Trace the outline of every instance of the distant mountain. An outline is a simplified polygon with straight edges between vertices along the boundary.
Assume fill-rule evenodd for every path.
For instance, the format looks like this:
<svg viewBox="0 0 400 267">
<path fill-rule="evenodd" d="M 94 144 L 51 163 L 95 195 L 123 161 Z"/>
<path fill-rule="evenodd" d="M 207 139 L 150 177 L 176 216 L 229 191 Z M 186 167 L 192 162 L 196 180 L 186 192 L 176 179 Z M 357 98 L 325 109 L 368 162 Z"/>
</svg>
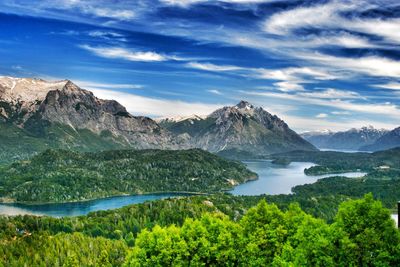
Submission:
<svg viewBox="0 0 400 267">
<path fill-rule="evenodd" d="M 272 115 L 260 107 L 255 107 L 246 101 L 242 101 L 234 106 L 227 106 L 215 111 L 207 117 L 191 117 L 183 120 L 169 119 L 160 120 L 160 124 L 172 132 L 189 142 L 192 146 L 204 149 L 213 152 L 217 152 L 227 156 L 241 155 L 252 156 L 259 156 L 273 153 L 296 150 L 316 150 L 316 148 L 288 127 L 286 123 L 275 115 Z"/>
<path fill-rule="evenodd" d="M 382 129 L 376 129 L 371 126 L 368 127 L 363 127 L 359 129 L 353 128 L 349 130 L 345 131 L 337 132 L 333 132 L 328 130 L 316 132 L 306 132 L 301 134 L 302 137 L 311 143 L 315 146 L 321 149 L 327 149 L 350 150 L 362 150 L 361 148 L 367 145 L 373 144 L 377 140 L 389 131 Z"/>
<path fill-rule="evenodd" d="M 364 146 L 360 149 L 367 151 L 376 151 L 385 150 L 393 148 L 400 147 L 400 127 L 398 127 L 391 131 L 386 132 L 384 135 L 377 139 L 374 143 L 370 145 Z"/>
<path fill-rule="evenodd" d="M 116 148 L 131 147 L 140 149 L 147 148 L 177 148 L 185 145 L 177 140 L 170 132 L 161 127 L 154 121 L 145 117 L 136 117 L 129 114 L 125 108 L 117 102 L 112 100 L 100 100 L 89 91 L 80 88 L 69 80 L 50 82 L 39 79 L 0 77 L 0 113 L 1 143 L 0 162 L 23 157 L 48 148 L 64 148 L 88 151 Z"/>
</svg>

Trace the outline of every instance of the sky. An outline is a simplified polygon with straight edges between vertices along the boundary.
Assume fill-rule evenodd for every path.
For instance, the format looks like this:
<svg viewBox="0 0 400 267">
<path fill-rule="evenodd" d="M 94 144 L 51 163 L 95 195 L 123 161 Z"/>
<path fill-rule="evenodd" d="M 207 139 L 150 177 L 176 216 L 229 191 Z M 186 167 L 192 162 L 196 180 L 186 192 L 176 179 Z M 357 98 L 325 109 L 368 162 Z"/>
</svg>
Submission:
<svg viewBox="0 0 400 267">
<path fill-rule="evenodd" d="M 51 80 L 69 79 L 101 98 L 118 100 L 134 115 L 145 115 L 153 118 L 192 115 L 206 115 L 218 108 L 245 100 L 283 118 L 294 130 L 299 132 L 325 129 L 340 130 L 371 125 L 380 128 L 392 129 L 400 125 L 400 3 L 396 0 L 343 0 L 339 1 L 315 0 L 306 1 L 296 0 L 285 1 L 275 0 L 66 0 L 0 0 L 0 75 L 20 77 L 35 77 Z"/>
</svg>

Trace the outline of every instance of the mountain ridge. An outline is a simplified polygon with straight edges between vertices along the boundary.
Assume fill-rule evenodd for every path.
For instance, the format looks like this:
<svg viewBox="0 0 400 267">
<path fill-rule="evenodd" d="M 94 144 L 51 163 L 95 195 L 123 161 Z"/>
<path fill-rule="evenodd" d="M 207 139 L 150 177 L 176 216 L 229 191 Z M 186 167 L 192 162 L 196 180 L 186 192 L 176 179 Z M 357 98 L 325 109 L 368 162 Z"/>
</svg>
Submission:
<svg viewBox="0 0 400 267">
<path fill-rule="evenodd" d="M 249 152 L 256 156 L 266 155 L 280 151 L 285 151 L 302 149 L 305 150 L 315 150 L 315 147 L 303 139 L 292 130 L 289 127 L 285 122 L 275 115 L 271 114 L 260 107 L 256 107 L 246 101 L 241 100 L 237 105 L 223 107 L 213 112 L 204 118 L 189 119 L 176 122 L 172 119 L 160 121 L 160 125 L 165 127 L 172 132 L 179 136 L 183 136 L 190 142 L 192 146 L 204 149 L 216 153 L 226 150 Z M 249 155 L 247 152 L 243 154 Z"/>
<path fill-rule="evenodd" d="M 369 145 L 363 146 L 362 149 L 368 151 L 378 151 L 390 149 L 398 147 L 400 147 L 400 127 L 399 127 L 387 132 L 379 138 L 373 143 Z"/>
<path fill-rule="evenodd" d="M 352 128 L 348 130 L 335 132 L 330 130 L 306 132 L 299 134 L 304 138 L 317 147 L 321 149 L 363 150 L 361 148 L 365 146 L 373 143 L 388 131 L 384 129 L 376 129 L 372 126 L 365 126 L 360 128 Z"/>
</svg>

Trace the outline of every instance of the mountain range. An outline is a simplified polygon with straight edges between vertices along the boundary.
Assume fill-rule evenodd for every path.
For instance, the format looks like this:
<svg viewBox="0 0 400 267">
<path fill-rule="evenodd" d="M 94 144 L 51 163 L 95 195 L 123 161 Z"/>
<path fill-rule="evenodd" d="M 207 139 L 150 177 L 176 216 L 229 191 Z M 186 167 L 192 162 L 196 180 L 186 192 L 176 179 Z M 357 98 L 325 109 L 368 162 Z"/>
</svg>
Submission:
<svg viewBox="0 0 400 267">
<path fill-rule="evenodd" d="M 315 150 L 316 148 L 297 134 L 282 120 L 259 107 L 255 107 L 248 102 L 242 101 L 238 105 L 223 107 L 204 117 L 198 116 L 193 116 L 174 119 L 164 119 L 157 122 L 149 118 L 131 115 L 121 104 L 113 100 L 103 100 L 94 96 L 92 92 L 81 88 L 69 80 L 51 82 L 40 79 L 29 78 L 0 77 L 0 137 L 2 141 L 0 145 L 0 162 L 10 162 L 16 159 L 22 159 L 49 148 L 57 148 L 70 149 L 81 151 L 94 151 L 127 148 L 146 149 L 150 148 L 163 149 L 176 149 L 199 148 L 213 152 L 229 155 L 241 153 L 247 157 L 263 155 L 294 150 Z"/>
<path fill-rule="evenodd" d="M 360 150 L 369 151 L 377 151 L 391 149 L 393 148 L 400 147 L 400 127 L 399 127 L 387 132 L 379 138 L 373 143 L 372 144 L 361 147 Z"/>
<path fill-rule="evenodd" d="M 311 143 L 315 146 L 321 149 L 346 150 L 364 150 L 364 147 L 374 144 L 378 139 L 382 137 L 390 131 L 383 129 L 376 129 L 372 126 L 368 126 L 357 129 L 353 128 L 346 131 L 333 132 L 328 130 L 323 131 L 307 132 L 301 134 L 302 137 Z"/>
<path fill-rule="evenodd" d="M 159 121 L 160 125 L 166 128 L 178 136 L 187 139 L 191 146 L 205 149 L 226 156 L 241 156 L 245 157 L 260 156 L 279 152 L 297 150 L 316 150 L 316 148 L 293 131 L 289 127 L 284 121 L 276 116 L 269 113 L 260 107 L 255 107 L 247 101 L 242 101 L 234 106 L 227 106 L 217 110 L 205 117 L 195 116 L 189 117 L 185 119 L 166 119 Z"/>
</svg>

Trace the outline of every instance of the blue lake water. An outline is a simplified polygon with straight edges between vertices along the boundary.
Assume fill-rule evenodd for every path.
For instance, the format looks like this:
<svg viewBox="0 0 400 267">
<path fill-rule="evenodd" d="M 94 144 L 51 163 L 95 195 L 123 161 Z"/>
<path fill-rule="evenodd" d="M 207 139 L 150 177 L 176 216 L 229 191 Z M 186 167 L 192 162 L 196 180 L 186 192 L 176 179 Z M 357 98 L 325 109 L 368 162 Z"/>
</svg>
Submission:
<svg viewBox="0 0 400 267">
<path fill-rule="evenodd" d="M 142 203 L 148 201 L 181 196 L 186 196 L 189 194 L 173 194 L 156 194 L 140 195 L 122 196 L 99 199 L 90 201 L 78 202 L 36 205 L 16 204 L 0 204 L 0 215 L 22 215 L 26 214 L 35 215 L 45 215 L 54 217 L 75 216 L 84 215 L 94 211 L 114 209 L 128 205 Z"/>
<path fill-rule="evenodd" d="M 238 186 L 230 192 L 235 195 L 249 195 L 272 194 L 286 194 L 291 193 L 291 188 L 297 185 L 312 183 L 321 178 L 334 175 L 314 176 L 306 176 L 303 170 L 316 164 L 306 163 L 294 162 L 286 166 L 277 165 L 273 164 L 269 161 L 251 161 L 245 162 L 249 169 L 255 172 L 259 175 L 259 179 Z M 114 209 L 128 205 L 142 203 L 146 201 L 163 199 L 171 197 L 186 196 L 188 194 L 151 194 L 147 195 L 137 195 L 113 197 L 95 200 L 91 201 L 68 203 L 33 205 L 17 204 L 0 204 L 0 215 L 21 215 L 25 214 L 38 215 L 45 215 L 54 217 L 73 216 L 84 215 L 94 211 Z M 339 175 L 349 177 L 360 177 L 366 173 L 346 173 Z"/>
<path fill-rule="evenodd" d="M 237 186 L 230 192 L 234 195 L 253 195 L 268 194 L 272 195 L 281 194 L 287 194 L 291 193 L 291 188 L 297 185 L 307 184 L 316 182 L 318 179 L 335 176 L 335 174 L 316 176 L 308 176 L 304 174 L 304 169 L 316 165 L 312 163 L 302 162 L 293 162 L 288 165 L 282 165 L 272 164 L 271 161 L 252 161 L 250 162 L 245 162 L 248 168 L 258 174 L 259 176 L 258 180 L 252 181 Z M 348 173 L 342 173 L 337 175 L 353 178 L 357 177 L 361 177 L 365 175 L 365 173 L 359 172 L 350 172 Z"/>
</svg>

